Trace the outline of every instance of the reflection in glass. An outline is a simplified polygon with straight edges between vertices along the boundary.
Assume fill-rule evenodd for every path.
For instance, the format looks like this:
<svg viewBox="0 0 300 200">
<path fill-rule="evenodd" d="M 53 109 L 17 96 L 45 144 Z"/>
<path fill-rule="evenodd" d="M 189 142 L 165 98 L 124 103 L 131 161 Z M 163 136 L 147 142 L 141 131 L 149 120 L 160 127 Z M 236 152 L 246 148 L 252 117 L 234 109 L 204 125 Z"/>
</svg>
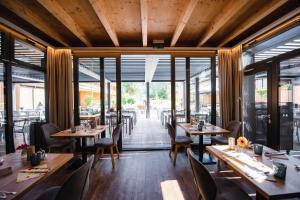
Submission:
<svg viewBox="0 0 300 200">
<path fill-rule="evenodd" d="M 300 131 L 300 57 L 295 58 L 283 61 L 280 64 L 280 70 L 279 91 L 279 95 L 280 129 L 280 148 L 284 150 L 291 150 L 300 151 L 300 141 L 299 137 Z"/>
<path fill-rule="evenodd" d="M 5 79 L 4 72 L 4 67 L 2 62 L 0 62 L 0 156 L 2 156 L 6 153 L 5 138 L 5 126 L 6 122 L 5 115 L 5 108 L 4 91 L 4 77 Z"/>
<path fill-rule="evenodd" d="M 268 109 L 267 103 L 268 99 L 267 78 L 267 72 L 263 71 L 253 75 L 249 75 L 245 76 L 244 81 L 244 104 L 243 108 L 244 108 L 243 114 L 244 120 L 244 135 L 251 140 L 254 143 L 266 144 L 266 139 L 268 128 L 268 113 L 267 109 Z"/>
</svg>

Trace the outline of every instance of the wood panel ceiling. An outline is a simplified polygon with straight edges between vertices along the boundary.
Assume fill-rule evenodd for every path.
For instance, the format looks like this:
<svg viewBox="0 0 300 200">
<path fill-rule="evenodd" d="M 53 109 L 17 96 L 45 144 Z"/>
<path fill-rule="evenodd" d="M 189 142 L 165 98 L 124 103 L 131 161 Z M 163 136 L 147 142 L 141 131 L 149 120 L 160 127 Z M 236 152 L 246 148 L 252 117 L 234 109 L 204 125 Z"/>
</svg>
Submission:
<svg viewBox="0 0 300 200">
<path fill-rule="evenodd" d="M 277 19 L 300 6 L 300 0 L 71 0 L 0 0 L 0 21 L 4 19 L 10 22 L 56 47 L 70 46 L 73 47 L 110 47 L 116 46 L 127 47 L 132 47 L 151 46 L 153 40 L 164 40 L 166 46 L 189 47 L 210 47 L 233 46 L 258 30 L 263 28 Z"/>
</svg>

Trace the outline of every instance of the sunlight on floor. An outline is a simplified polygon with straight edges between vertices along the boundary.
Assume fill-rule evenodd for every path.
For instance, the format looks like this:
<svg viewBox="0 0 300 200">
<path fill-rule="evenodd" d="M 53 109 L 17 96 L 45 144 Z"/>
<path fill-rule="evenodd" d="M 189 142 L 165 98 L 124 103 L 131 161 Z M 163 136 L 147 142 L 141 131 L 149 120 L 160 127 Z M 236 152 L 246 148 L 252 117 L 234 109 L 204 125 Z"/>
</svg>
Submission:
<svg viewBox="0 0 300 200">
<path fill-rule="evenodd" d="M 178 183 L 177 180 L 169 180 L 161 182 L 161 188 L 163 196 L 163 200 L 184 200 L 184 198 L 182 192 Z"/>
</svg>

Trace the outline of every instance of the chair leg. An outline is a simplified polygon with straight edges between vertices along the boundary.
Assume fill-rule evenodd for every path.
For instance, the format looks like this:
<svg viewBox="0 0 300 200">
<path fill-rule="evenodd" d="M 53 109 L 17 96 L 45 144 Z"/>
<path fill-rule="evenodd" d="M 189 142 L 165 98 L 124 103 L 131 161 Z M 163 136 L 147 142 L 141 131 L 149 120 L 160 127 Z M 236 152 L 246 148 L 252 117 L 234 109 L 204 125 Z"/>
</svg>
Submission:
<svg viewBox="0 0 300 200">
<path fill-rule="evenodd" d="M 111 146 L 110 149 L 111 158 L 112 162 L 112 167 L 114 168 L 115 167 L 114 156 L 113 150 L 113 146 Z"/>
<path fill-rule="evenodd" d="M 169 157 L 171 157 L 172 149 L 172 147 L 169 151 Z"/>
<path fill-rule="evenodd" d="M 178 147 L 179 146 L 175 145 L 174 158 L 173 165 L 175 166 L 176 165 L 176 161 L 178 149 Z"/>
<path fill-rule="evenodd" d="M 119 160 L 119 152 L 117 144 L 115 147 L 118 157 L 117 157 Z"/>
</svg>

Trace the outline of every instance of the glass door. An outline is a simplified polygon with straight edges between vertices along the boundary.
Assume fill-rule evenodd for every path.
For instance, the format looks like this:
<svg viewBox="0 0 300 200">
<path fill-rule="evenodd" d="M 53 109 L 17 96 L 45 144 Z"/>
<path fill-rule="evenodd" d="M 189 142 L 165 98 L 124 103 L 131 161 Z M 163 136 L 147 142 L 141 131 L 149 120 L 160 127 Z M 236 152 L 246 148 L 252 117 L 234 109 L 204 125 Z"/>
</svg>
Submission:
<svg viewBox="0 0 300 200">
<path fill-rule="evenodd" d="M 269 139 L 271 123 L 271 92 L 270 88 L 271 84 L 271 80 L 270 71 L 268 66 L 260 68 L 257 70 L 250 70 L 245 73 L 244 84 L 244 133 L 246 137 L 250 139 L 253 143 L 258 143 L 266 145 L 270 143 Z"/>
<path fill-rule="evenodd" d="M 278 92 L 279 92 L 278 105 L 279 109 L 280 143 L 280 149 L 283 150 L 291 151 L 292 154 L 300 155 L 300 93 L 300 56 L 280 62 Z"/>
</svg>

